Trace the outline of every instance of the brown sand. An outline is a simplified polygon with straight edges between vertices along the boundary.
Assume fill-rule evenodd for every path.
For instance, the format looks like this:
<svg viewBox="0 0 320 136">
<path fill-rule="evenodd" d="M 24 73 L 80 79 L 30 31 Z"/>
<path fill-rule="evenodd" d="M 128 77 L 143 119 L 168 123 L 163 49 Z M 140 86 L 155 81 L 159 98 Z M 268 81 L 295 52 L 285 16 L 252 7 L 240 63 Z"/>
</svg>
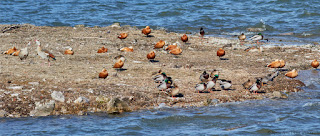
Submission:
<svg viewBox="0 0 320 136">
<path fill-rule="evenodd" d="M 253 94 L 244 89 L 241 84 L 246 81 L 272 73 L 272 69 L 265 66 L 276 59 L 284 59 L 286 63 L 285 69 L 290 70 L 294 68 L 300 70 L 311 69 L 310 62 L 319 56 L 319 47 L 308 46 L 292 47 L 264 47 L 262 52 L 244 52 L 246 46 L 240 45 L 238 40 L 233 40 L 214 37 L 207 37 L 201 41 L 198 34 L 190 35 L 187 44 L 183 44 L 179 38 L 184 34 L 178 33 L 170 33 L 163 30 L 152 30 L 150 38 L 141 34 L 141 30 L 131 26 L 115 27 L 85 27 L 81 26 L 73 27 L 54 27 L 26 25 L 26 24 L 0 34 L 1 53 L 14 46 L 19 49 L 24 48 L 28 41 L 32 40 L 32 46 L 29 50 L 30 54 L 26 60 L 22 61 L 17 57 L 4 54 L 0 54 L 0 109 L 5 111 L 14 117 L 29 116 L 29 112 L 34 109 L 36 102 L 50 100 L 52 91 L 62 91 L 65 97 L 65 102 L 57 102 L 51 115 L 68 114 L 79 114 L 85 112 L 97 112 L 106 110 L 106 105 L 96 101 L 97 97 L 118 98 L 127 102 L 132 110 L 147 109 L 153 108 L 161 103 L 165 103 L 170 106 L 184 107 L 209 105 L 212 99 L 219 103 L 224 102 L 245 101 L 243 100 L 270 98 L 275 97 L 275 91 L 284 92 L 292 92 L 299 91 L 299 86 L 303 86 L 302 82 L 284 77 L 286 71 L 282 71 L 274 80 L 261 88 L 265 93 Z M 217 83 L 214 93 L 196 93 L 194 88 L 196 84 L 200 82 L 199 77 L 204 70 L 211 72 L 214 68 L 220 71 L 220 79 L 232 80 L 232 90 L 222 91 Z M 160 69 L 173 79 L 180 89 L 183 97 L 172 98 L 156 89 L 157 84 L 152 79 L 152 74 Z M 156 58 L 159 62 L 152 63 L 147 60 L 146 56 L 160 39 L 166 41 L 167 45 L 178 41 L 183 51 L 181 55 L 175 56 L 167 53 L 161 49 L 156 50 Z M 57 61 L 51 61 L 51 66 L 41 64 L 45 61 L 36 55 L 34 39 L 40 40 L 43 48 L 52 52 L 56 57 Z M 113 58 L 118 55 L 124 55 L 127 59 L 124 65 L 124 70 L 117 73 L 113 68 Z M 216 55 L 216 51 L 225 45 L 226 56 L 223 56 L 228 60 L 220 60 Z M 80 96 L 90 99 L 88 103 L 77 104 L 72 102 Z M 110 74 L 106 79 L 99 79 L 98 75 L 104 67 Z M 74 55 L 63 55 L 63 51 L 69 47 L 73 47 Z M 120 52 L 119 48 L 133 46 L 134 52 Z M 129 34 L 127 38 L 123 40 L 116 38 L 121 31 Z M 108 48 L 108 52 L 101 54 L 96 53 L 101 46 Z M 10 89 L 9 86 L 23 86 L 23 89 Z M 1 30 L 11 25 L 0 25 Z M 32 85 L 32 81 L 40 84 Z"/>
</svg>

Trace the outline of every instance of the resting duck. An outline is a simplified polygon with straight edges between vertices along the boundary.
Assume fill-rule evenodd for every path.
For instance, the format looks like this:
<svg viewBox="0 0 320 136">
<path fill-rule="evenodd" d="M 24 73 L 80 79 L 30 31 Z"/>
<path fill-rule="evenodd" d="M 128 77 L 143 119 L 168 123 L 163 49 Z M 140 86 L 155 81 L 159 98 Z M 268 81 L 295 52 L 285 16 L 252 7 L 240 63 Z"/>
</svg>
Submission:
<svg viewBox="0 0 320 136">
<path fill-rule="evenodd" d="M 65 53 L 63 54 L 69 55 L 73 55 L 74 53 L 72 48 L 71 47 L 63 52 Z M 99 53 L 99 52 L 98 51 L 98 53 Z"/>
<path fill-rule="evenodd" d="M 210 76 L 211 78 L 215 78 L 214 77 L 218 79 L 219 75 L 219 70 L 218 72 L 215 68 L 211 73 Z"/>
<path fill-rule="evenodd" d="M 131 46 L 129 47 L 124 47 L 120 49 L 120 51 L 127 52 L 133 52 L 133 47 Z"/>
<path fill-rule="evenodd" d="M 317 68 L 319 66 L 319 62 L 315 59 L 316 60 L 312 61 L 311 65 L 313 68 Z"/>
<path fill-rule="evenodd" d="M 207 84 L 206 88 L 208 91 L 212 90 L 213 87 L 214 89 L 217 79 L 216 77 L 213 77 L 212 80 L 208 81 Z"/>
<path fill-rule="evenodd" d="M 153 76 L 153 80 L 155 81 L 155 83 L 163 82 L 162 81 L 168 78 L 166 74 L 167 73 L 162 72 L 161 74 L 157 75 L 154 77 Z"/>
<path fill-rule="evenodd" d="M 155 44 L 154 49 L 161 48 L 163 48 L 165 44 L 165 41 L 161 40 Z"/>
<path fill-rule="evenodd" d="M 232 84 L 231 85 L 231 81 L 224 80 L 220 80 L 219 85 L 220 83 L 220 87 L 224 90 L 227 90 L 231 88 Z"/>
<path fill-rule="evenodd" d="M 263 35 L 260 33 L 258 33 L 258 34 L 251 37 L 250 39 L 254 41 L 257 41 L 258 44 L 260 40 L 263 40 Z"/>
<path fill-rule="evenodd" d="M 257 79 L 256 82 L 249 87 L 249 91 L 255 93 L 259 92 L 258 91 L 261 87 L 261 80 L 259 79 Z"/>
<path fill-rule="evenodd" d="M 153 60 L 155 57 L 155 53 L 156 52 L 152 51 L 147 54 L 147 58 L 150 60 Z"/>
<path fill-rule="evenodd" d="M 217 50 L 217 55 L 220 59 L 221 61 L 221 56 L 222 58 L 225 54 L 225 51 L 221 48 L 219 48 L 218 52 Z"/>
<path fill-rule="evenodd" d="M 255 83 L 249 79 L 247 81 L 242 84 L 242 86 L 246 89 L 248 89 Z"/>
<path fill-rule="evenodd" d="M 39 56 L 43 59 L 47 59 L 49 64 L 50 67 L 50 58 L 54 60 L 56 60 L 54 55 L 47 50 L 41 48 L 41 45 L 39 40 L 35 40 L 36 42 L 37 48 L 37 52 L 38 56 Z"/>
<path fill-rule="evenodd" d="M 124 60 L 123 62 L 120 58 L 114 65 L 113 68 L 120 69 L 124 66 Z"/>
<path fill-rule="evenodd" d="M 185 44 L 188 40 L 188 38 L 186 34 L 184 34 L 181 38 L 181 39 Z"/>
<path fill-rule="evenodd" d="M 244 51 L 249 52 L 262 52 L 263 50 L 263 48 L 261 47 L 256 47 L 252 46 L 254 47 L 249 47 L 244 50 Z"/>
<path fill-rule="evenodd" d="M 200 90 L 201 92 L 205 90 L 207 85 L 205 84 L 207 83 L 203 83 L 203 82 L 199 84 L 198 83 L 195 87 L 195 90 L 199 92 L 197 93 L 200 93 Z"/>
<path fill-rule="evenodd" d="M 120 39 L 123 39 L 127 38 L 128 34 L 126 33 L 119 33 L 121 34 L 117 37 Z"/>
<path fill-rule="evenodd" d="M 173 49 L 170 51 L 168 52 L 171 54 L 176 55 L 180 55 L 182 53 L 182 49 L 180 47 L 176 47 L 178 48 Z"/>
<path fill-rule="evenodd" d="M 11 54 L 17 51 L 16 47 L 12 47 L 14 48 L 11 48 L 8 50 L 2 53 L 5 54 Z"/>
<path fill-rule="evenodd" d="M 102 48 L 98 49 L 97 53 L 104 53 L 108 51 L 108 49 L 104 47 L 100 47 Z"/>
<path fill-rule="evenodd" d="M 200 30 L 200 34 L 202 39 L 203 39 L 205 32 L 203 28 L 201 26 Z"/>
<path fill-rule="evenodd" d="M 267 65 L 267 67 L 274 68 L 279 68 L 281 66 L 281 62 L 277 59 L 276 60 Z"/>
<path fill-rule="evenodd" d="M 99 78 L 105 78 L 103 79 L 107 78 L 108 74 L 107 70 L 105 69 L 103 69 L 102 72 L 99 73 Z"/>
<path fill-rule="evenodd" d="M 19 54 L 21 50 L 18 50 L 14 52 L 9 55 L 15 56 L 19 56 Z"/>
<path fill-rule="evenodd" d="M 170 86 L 171 88 L 172 81 L 171 77 L 168 77 L 168 78 L 162 81 L 157 87 L 159 90 L 163 91 L 169 88 Z"/>
<path fill-rule="evenodd" d="M 21 49 L 21 53 L 20 51 L 19 56 L 20 60 L 22 60 L 26 59 L 29 53 L 28 51 L 28 47 L 31 46 L 31 42 L 28 42 L 27 46 L 25 48 Z"/>
<path fill-rule="evenodd" d="M 238 38 L 240 41 L 244 41 L 246 38 L 246 36 L 243 32 L 242 34 L 238 36 Z"/>
<path fill-rule="evenodd" d="M 202 81 L 200 82 L 207 82 L 209 78 L 210 75 L 205 71 L 200 75 L 199 79 Z"/>
<path fill-rule="evenodd" d="M 149 26 L 146 26 L 143 30 L 142 28 L 142 33 L 146 35 L 147 37 L 151 32 L 151 30 Z"/>
<path fill-rule="evenodd" d="M 291 71 L 286 73 L 285 76 L 289 77 L 290 78 L 294 78 L 298 76 L 298 71 L 295 69 L 294 69 Z"/>
<path fill-rule="evenodd" d="M 172 44 L 174 45 L 168 45 L 165 49 L 165 50 L 169 50 L 170 51 L 178 47 L 176 43 Z"/>
<path fill-rule="evenodd" d="M 174 82 L 173 85 L 174 87 L 170 90 L 169 94 L 172 98 L 179 94 L 180 89 L 179 88 Z"/>
</svg>

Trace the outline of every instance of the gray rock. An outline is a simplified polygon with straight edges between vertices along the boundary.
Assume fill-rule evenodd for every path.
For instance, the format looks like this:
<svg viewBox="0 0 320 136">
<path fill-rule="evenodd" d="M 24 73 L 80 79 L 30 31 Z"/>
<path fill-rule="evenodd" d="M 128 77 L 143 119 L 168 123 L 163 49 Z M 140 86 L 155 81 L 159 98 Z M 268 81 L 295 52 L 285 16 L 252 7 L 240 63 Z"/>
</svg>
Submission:
<svg viewBox="0 0 320 136">
<path fill-rule="evenodd" d="M 131 111 L 131 110 L 127 102 L 123 101 L 118 98 L 111 98 L 111 99 L 107 104 L 107 113 L 111 114 L 115 114 L 125 112 Z"/>
<path fill-rule="evenodd" d="M 90 100 L 84 97 L 81 96 L 79 97 L 73 102 L 78 104 L 83 103 L 88 103 L 89 101 Z"/>
<path fill-rule="evenodd" d="M 50 100 L 48 101 L 43 103 L 39 102 L 34 103 L 36 104 L 36 105 L 35 109 L 30 112 L 30 116 L 46 116 L 51 115 L 52 111 L 53 112 L 55 106 L 55 102 L 54 100 Z"/>
<path fill-rule="evenodd" d="M 0 117 L 6 117 L 7 116 L 7 112 L 3 110 L 0 110 Z"/>
<path fill-rule="evenodd" d="M 51 93 L 52 100 L 53 99 L 60 102 L 64 102 L 65 100 L 65 98 L 62 92 L 54 91 Z"/>
<path fill-rule="evenodd" d="M 278 99 L 285 99 L 289 97 L 287 95 L 282 93 L 283 92 L 278 91 L 274 91 L 273 94 L 273 98 Z"/>
</svg>

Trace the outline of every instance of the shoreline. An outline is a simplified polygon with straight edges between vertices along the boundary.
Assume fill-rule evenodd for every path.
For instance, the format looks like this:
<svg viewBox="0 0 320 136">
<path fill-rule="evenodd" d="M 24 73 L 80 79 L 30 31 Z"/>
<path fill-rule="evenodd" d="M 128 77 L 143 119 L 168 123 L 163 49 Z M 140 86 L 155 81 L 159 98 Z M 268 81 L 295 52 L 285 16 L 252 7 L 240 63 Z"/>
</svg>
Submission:
<svg viewBox="0 0 320 136">
<path fill-rule="evenodd" d="M 284 70 L 296 69 L 301 70 L 311 69 L 310 63 L 320 51 L 318 45 L 291 46 L 262 46 L 264 51 L 245 52 L 246 46 L 240 45 L 238 40 L 215 37 L 206 37 L 202 41 L 198 35 L 188 34 L 189 41 L 186 45 L 180 41 L 181 33 L 167 32 L 163 30 L 152 30 L 153 37 L 146 37 L 141 34 L 141 29 L 129 26 L 85 27 L 80 25 L 73 27 L 60 27 L 38 26 L 24 24 L 19 27 L 0 34 L 1 52 L 5 51 L 14 45 L 19 49 L 24 48 L 27 41 L 39 39 L 45 49 L 49 50 L 56 56 L 57 60 L 51 62 L 52 66 L 42 65 L 43 61 L 36 54 L 34 41 L 29 49 L 29 57 L 24 61 L 20 61 L 19 57 L 5 54 L 0 54 L 0 117 L 15 117 L 60 115 L 67 114 L 84 115 L 88 112 L 96 112 L 117 113 L 149 109 L 153 109 L 162 103 L 174 107 L 205 106 L 217 103 L 234 102 L 256 99 L 273 98 L 287 98 L 286 93 L 301 91 L 299 87 L 304 85 L 301 81 L 288 79 L 283 75 L 288 71 L 280 71 L 280 75 L 260 89 L 266 93 L 253 94 L 245 90 L 241 84 L 246 81 L 272 73 L 272 69 L 265 66 L 276 59 L 283 59 L 287 62 Z M 199 77 L 204 70 L 210 72 L 214 69 L 219 70 L 221 79 L 231 80 L 233 84 L 232 90 L 224 91 L 217 84 L 214 93 L 196 93 L 194 89 L 195 85 L 200 82 Z M 159 91 L 152 79 L 152 73 L 161 70 L 173 78 L 173 82 L 178 84 L 183 97 L 173 98 Z M 170 44 L 179 42 L 183 51 L 181 55 L 176 56 L 169 54 L 162 50 L 156 50 L 156 59 L 160 62 L 150 63 L 146 57 L 147 53 L 153 50 L 153 45 L 161 39 Z M 123 55 L 127 59 L 124 65 L 124 71 L 117 72 L 113 68 L 113 58 L 118 55 Z M 216 55 L 217 48 L 225 47 L 227 60 L 220 60 Z M 110 75 L 105 79 L 99 79 L 98 74 L 105 67 Z M 63 55 L 63 51 L 69 47 L 73 47 L 74 55 Z M 120 32 L 126 32 L 130 35 L 124 40 L 116 38 Z M 133 46 L 134 52 L 120 52 L 119 48 Z M 101 54 L 95 52 L 102 46 L 108 48 L 108 52 Z M 0 25 L 1 30 L 5 27 L 11 25 Z"/>
</svg>

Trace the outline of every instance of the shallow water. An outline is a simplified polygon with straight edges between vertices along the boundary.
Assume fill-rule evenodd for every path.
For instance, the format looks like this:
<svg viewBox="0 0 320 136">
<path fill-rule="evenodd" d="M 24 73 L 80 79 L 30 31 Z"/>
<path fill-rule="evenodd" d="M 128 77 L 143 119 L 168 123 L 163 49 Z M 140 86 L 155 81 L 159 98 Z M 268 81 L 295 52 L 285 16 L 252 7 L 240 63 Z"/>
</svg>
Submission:
<svg viewBox="0 0 320 136">
<path fill-rule="evenodd" d="M 154 29 L 164 27 L 170 31 L 187 32 L 185 31 L 198 32 L 200 27 L 204 27 L 208 35 L 224 35 L 228 37 L 239 34 L 243 32 L 249 36 L 257 33 L 247 32 L 245 28 L 254 27 L 263 28 L 267 29 L 263 33 L 265 37 L 271 39 L 275 37 L 292 40 L 299 42 L 319 42 L 320 32 L 320 0 L 249 0 L 245 1 L 231 0 L 217 0 L 213 1 L 199 0 L 180 0 L 176 1 L 162 0 L 157 1 L 141 0 L 136 0 L 126 1 L 120 0 L 116 1 L 88 0 L 63 0 L 47 1 L 25 0 L 1 0 L 0 3 L 0 19 L 0 24 L 8 24 L 27 23 L 44 26 L 73 26 L 79 24 L 84 24 L 88 26 L 107 26 L 115 22 L 119 22 L 123 25 L 128 25 L 141 27 L 149 24 Z M 279 36 L 280 33 L 288 33 L 292 32 L 295 34 L 288 36 Z"/>
<path fill-rule="evenodd" d="M 3 135 L 107 135 L 199 135 L 290 135 L 299 135 L 320 134 L 320 71 L 314 70 L 300 71 L 298 78 L 303 80 L 307 87 L 304 87 L 305 92 L 294 93 L 287 99 L 274 100 L 268 99 L 262 100 L 220 104 L 213 106 L 197 108 L 187 108 L 183 109 L 177 108 L 170 108 L 165 106 L 161 106 L 157 109 L 146 111 L 141 111 L 116 115 L 108 115 L 101 113 L 91 114 L 87 116 L 58 116 L 29 118 L 22 118 L 16 119 L 4 118 L 0 119 L 0 134 Z"/>
</svg>

